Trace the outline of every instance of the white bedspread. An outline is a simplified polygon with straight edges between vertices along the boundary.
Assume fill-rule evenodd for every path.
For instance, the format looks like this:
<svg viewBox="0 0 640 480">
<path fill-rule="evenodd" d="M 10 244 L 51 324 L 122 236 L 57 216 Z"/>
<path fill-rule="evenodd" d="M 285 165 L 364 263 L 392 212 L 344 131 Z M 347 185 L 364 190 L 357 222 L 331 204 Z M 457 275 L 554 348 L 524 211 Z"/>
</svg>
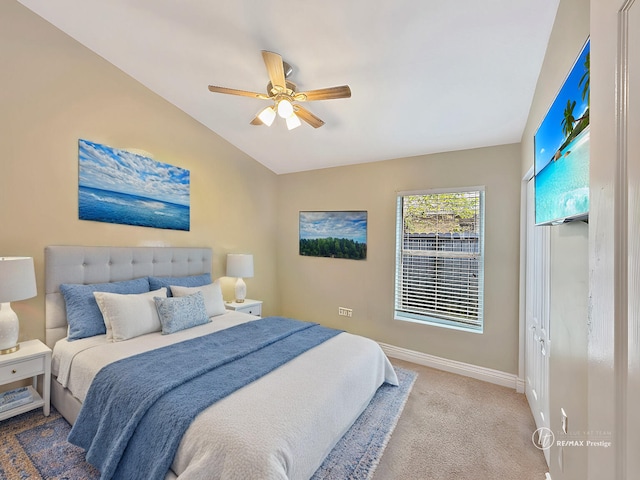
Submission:
<svg viewBox="0 0 640 480">
<path fill-rule="evenodd" d="M 392 366 L 378 345 L 372 340 L 346 333 L 342 333 L 211 406 L 199 415 L 184 435 L 167 478 L 194 479 L 309 479 L 333 447 L 368 404 L 378 387 L 384 382 L 397 384 L 397 378 Z M 256 318 L 237 312 L 229 312 L 213 319 L 211 323 L 170 335 L 156 333 L 117 343 L 107 343 L 105 336 L 71 342 L 57 341 L 53 354 L 53 371 L 81 402 L 85 397 L 93 377 L 103 366 L 118 359 L 235 325 Z"/>
</svg>

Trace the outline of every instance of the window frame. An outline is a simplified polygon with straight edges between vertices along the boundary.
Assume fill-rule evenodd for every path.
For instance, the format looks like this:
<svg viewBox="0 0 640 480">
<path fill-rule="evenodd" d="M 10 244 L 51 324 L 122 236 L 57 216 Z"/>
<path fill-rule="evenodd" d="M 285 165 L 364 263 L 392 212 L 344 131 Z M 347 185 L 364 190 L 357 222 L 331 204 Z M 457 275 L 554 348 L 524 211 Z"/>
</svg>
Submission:
<svg viewBox="0 0 640 480">
<path fill-rule="evenodd" d="M 484 330 L 484 275 L 485 211 L 485 186 L 474 186 L 470 187 L 442 188 L 396 192 L 396 249 L 394 295 L 394 320 L 405 321 L 482 334 Z M 476 191 L 479 197 L 478 216 L 478 249 L 476 258 L 478 262 L 478 288 L 477 299 L 478 305 L 477 324 L 449 318 L 444 314 L 441 316 L 407 311 L 408 309 L 402 309 L 401 300 L 404 282 L 403 264 L 404 228 L 405 219 L 404 212 L 404 198 L 408 196 L 465 193 L 471 193 Z M 456 255 L 449 255 L 445 252 L 440 251 L 433 258 L 456 258 Z"/>
</svg>

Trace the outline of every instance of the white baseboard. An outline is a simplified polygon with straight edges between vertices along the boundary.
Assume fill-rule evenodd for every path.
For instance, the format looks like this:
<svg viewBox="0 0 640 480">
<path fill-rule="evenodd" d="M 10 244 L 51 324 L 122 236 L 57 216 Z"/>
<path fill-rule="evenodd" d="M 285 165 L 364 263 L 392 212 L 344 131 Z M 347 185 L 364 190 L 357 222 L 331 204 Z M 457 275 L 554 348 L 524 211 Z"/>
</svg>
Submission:
<svg viewBox="0 0 640 480">
<path fill-rule="evenodd" d="M 502 386 L 513 388 L 519 393 L 524 393 L 524 380 L 517 377 L 517 375 L 447 359 L 390 345 L 389 344 L 379 343 L 381 347 L 387 356 L 429 367 L 473 378 Z"/>
</svg>

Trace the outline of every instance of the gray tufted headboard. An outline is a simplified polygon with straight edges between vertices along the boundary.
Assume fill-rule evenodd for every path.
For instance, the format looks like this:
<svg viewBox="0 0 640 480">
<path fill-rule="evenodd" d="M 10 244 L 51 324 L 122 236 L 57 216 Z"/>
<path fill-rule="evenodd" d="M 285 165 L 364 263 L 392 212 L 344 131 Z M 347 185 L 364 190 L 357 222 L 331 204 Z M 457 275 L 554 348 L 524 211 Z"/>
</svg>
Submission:
<svg viewBox="0 0 640 480">
<path fill-rule="evenodd" d="M 45 250 L 45 309 L 46 343 L 51 349 L 57 341 L 67 335 L 67 326 L 64 300 L 59 290 L 59 286 L 64 283 L 83 284 L 100 283 L 125 280 L 147 276 L 181 276 L 211 273 L 212 267 L 212 250 L 208 248 L 186 247 L 117 247 L 95 246 L 47 246 Z"/>
</svg>

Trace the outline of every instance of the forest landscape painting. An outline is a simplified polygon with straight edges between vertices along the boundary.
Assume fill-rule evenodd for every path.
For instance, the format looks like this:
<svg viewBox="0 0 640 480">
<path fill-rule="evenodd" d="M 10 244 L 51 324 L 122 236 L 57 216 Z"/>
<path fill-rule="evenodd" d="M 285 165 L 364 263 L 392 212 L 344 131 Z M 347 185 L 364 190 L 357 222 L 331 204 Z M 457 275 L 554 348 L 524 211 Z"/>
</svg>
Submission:
<svg viewBox="0 0 640 480">
<path fill-rule="evenodd" d="M 186 231 L 190 231 L 190 171 L 182 168 L 159 162 L 145 156 L 80 139 L 79 143 L 79 219 L 84 220 Z"/>
<path fill-rule="evenodd" d="M 535 149 L 535 225 L 552 224 L 586 218 L 589 210 L 589 168 L 590 150 L 589 146 L 590 126 L 589 116 L 590 98 L 590 41 L 587 40 L 567 77 L 534 137 Z"/>
<path fill-rule="evenodd" d="M 299 253 L 303 256 L 310 256 L 362 260 L 366 259 L 367 251 L 367 211 L 302 211 L 299 215 Z"/>
</svg>

